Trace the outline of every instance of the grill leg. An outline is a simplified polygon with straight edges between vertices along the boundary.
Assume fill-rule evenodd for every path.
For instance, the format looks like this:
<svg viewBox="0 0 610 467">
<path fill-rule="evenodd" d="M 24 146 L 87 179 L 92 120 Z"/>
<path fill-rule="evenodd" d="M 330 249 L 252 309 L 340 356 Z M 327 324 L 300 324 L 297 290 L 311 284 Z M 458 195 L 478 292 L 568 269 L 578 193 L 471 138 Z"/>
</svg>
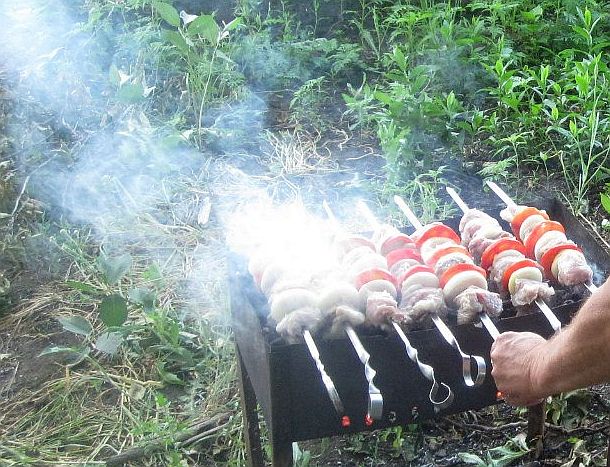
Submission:
<svg viewBox="0 0 610 467">
<path fill-rule="evenodd" d="M 535 459 L 539 459 L 541 457 L 543 450 L 543 444 L 545 432 L 545 417 L 546 413 L 545 406 L 545 402 L 540 403 L 540 404 L 532 406 L 528 408 L 528 420 L 527 439 L 528 443 L 533 444 L 534 450 L 533 455 Z"/>
<path fill-rule="evenodd" d="M 281 442 L 274 442 L 272 448 L 273 454 L 272 467 L 293 467 L 293 457 L 292 442 L 288 441 L 283 441 Z"/>
<path fill-rule="evenodd" d="M 610 467 L 610 436 L 609 439 L 607 452 L 607 456 L 606 467 Z"/>
<path fill-rule="evenodd" d="M 243 427 L 247 460 L 247 467 L 265 467 L 260 438 L 260 430 L 257 406 L 256 396 L 246 368 L 243 361 L 238 347 L 236 346 L 239 376 L 240 401 L 242 410 Z"/>
</svg>

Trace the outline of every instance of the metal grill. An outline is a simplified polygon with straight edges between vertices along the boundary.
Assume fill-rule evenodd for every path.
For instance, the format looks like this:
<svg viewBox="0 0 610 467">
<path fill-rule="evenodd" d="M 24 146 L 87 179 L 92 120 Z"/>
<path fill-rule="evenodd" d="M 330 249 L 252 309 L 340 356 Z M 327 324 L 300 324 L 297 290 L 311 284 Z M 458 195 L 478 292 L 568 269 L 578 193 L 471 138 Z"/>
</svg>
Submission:
<svg viewBox="0 0 610 467">
<path fill-rule="evenodd" d="M 412 423 L 422 420 L 484 407 L 497 403 L 495 383 L 489 374 L 481 386 L 467 388 L 462 377 L 461 358 L 447 343 L 435 328 L 407 333 L 408 338 L 419 353 L 420 359 L 434 368 L 438 378 L 452 388 L 455 396 L 452 404 L 439 412 L 429 401 L 430 383 L 406 354 L 404 345 L 395 334 L 358 332 L 364 346 L 371 356 L 371 365 L 378 371 L 374 381 L 384 397 L 383 417 L 370 426 L 365 421 L 368 400 L 367 383 L 359 360 L 347 338 L 316 340 L 325 367 L 335 384 L 352 423 L 346 427 L 341 423 L 305 344 L 285 344 L 274 331 L 265 325 L 267 306 L 265 297 L 255 288 L 244 258 L 232 256 L 230 282 L 232 314 L 239 361 L 245 433 L 251 465 L 263 465 L 258 428 L 257 403 L 268 427 L 273 450 L 273 465 L 292 465 L 292 442 L 371 430 Z M 581 246 L 599 281 L 609 273 L 610 256 L 568 210 L 554 198 L 545 202 L 531 204 L 548 212 L 551 218 L 565 225 L 567 236 Z M 542 313 L 532 306 L 532 312 L 518 317 L 510 302 L 506 302 L 502 316 L 497 324 L 500 331 L 532 331 L 547 337 L 553 334 L 553 330 Z M 489 354 L 492 340 L 487 330 L 473 324 L 459 325 L 448 323 L 465 352 L 483 356 L 490 368 Z M 562 323 L 567 323 L 589 293 L 583 288 L 566 289 L 558 287 L 551 307 Z M 530 433 L 541 435 L 540 415 L 535 426 L 530 427 Z M 451 227 L 458 228 L 458 218 L 444 221 Z M 488 213 L 499 219 L 499 209 Z"/>
</svg>

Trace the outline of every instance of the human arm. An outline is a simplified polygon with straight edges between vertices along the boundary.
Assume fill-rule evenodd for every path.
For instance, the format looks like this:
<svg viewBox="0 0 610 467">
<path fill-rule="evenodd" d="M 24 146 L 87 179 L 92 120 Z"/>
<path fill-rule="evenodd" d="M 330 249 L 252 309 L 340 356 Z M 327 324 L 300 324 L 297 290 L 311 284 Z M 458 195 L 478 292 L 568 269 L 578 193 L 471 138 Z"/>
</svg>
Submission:
<svg viewBox="0 0 610 467">
<path fill-rule="evenodd" d="M 570 325 L 548 341 L 533 333 L 521 333 L 507 332 L 500 335 L 491 349 L 491 358 L 494 367 L 492 371 L 498 390 L 502 392 L 508 402 L 514 405 L 531 405 L 549 395 L 610 381 L 610 279 L 587 300 Z"/>
</svg>

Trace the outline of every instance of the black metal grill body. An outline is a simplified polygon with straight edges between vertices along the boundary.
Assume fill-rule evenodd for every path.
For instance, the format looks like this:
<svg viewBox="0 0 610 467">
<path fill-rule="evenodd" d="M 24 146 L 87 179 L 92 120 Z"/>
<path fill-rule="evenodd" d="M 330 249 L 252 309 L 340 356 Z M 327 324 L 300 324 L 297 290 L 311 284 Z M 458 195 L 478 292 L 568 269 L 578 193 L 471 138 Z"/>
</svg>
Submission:
<svg viewBox="0 0 610 467">
<path fill-rule="evenodd" d="M 268 427 L 273 447 L 289 446 L 291 442 L 403 425 L 430 418 L 485 407 L 496 403 L 496 388 L 490 374 L 481 386 L 469 389 L 463 383 L 460 357 L 444 340 L 435 328 L 408 333 L 409 340 L 418 351 L 422 361 L 433 366 L 438 380 L 449 384 L 455 393 L 455 400 L 449 408 L 436 414 L 428 398 L 430 384 L 408 358 L 403 344 L 395 334 L 359 335 L 371 358 L 371 365 L 378 372 L 375 381 L 384 398 L 384 417 L 369 427 L 364 422 L 367 406 L 367 385 L 362 366 L 347 337 L 327 340 L 316 339 L 324 365 L 334 382 L 352 422 L 348 428 L 342 427 L 304 343 L 289 345 L 271 341 L 272 334 L 265 330 L 261 313 L 265 306 L 265 299 L 254 287 L 243 258 L 233 257 L 231 280 L 231 301 L 235 338 L 243 372 L 251 384 Z M 567 236 L 582 247 L 588 260 L 597 272 L 598 279 L 609 276 L 610 256 L 566 208 L 555 199 L 536 204 L 538 208 L 546 209 L 552 219 L 565 225 Z M 501 319 L 497 324 L 500 331 L 532 331 L 548 338 L 553 330 L 542 314 L 533 305 L 529 314 L 518 316 L 507 302 Z M 489 352 L 493 340 L 484 328 L 470 324 L 450 326 L 465 352 L 484 356 L 490 369 Z M 578 309 L 585 294 L 556 287 L 558 303 L 550 303 L 556 315 L 565 324 Z M 505 230 L 510 228 L 499 218 L 499 210 L 488 212 L 502 223 Z M 459 219 L 449 219 L 444 222 L 457 230 Z"/>
</svg>

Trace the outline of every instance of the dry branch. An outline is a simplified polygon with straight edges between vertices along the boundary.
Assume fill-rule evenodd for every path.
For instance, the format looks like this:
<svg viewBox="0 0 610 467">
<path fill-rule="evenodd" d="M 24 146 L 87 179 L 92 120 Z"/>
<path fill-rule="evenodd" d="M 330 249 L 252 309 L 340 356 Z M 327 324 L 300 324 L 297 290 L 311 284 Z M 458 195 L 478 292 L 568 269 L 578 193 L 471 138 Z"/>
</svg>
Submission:
<svg viewBox="0 0 610 467">
<path fill-rule="evenodd" d="M 228 422 L 230 417 L 229 413 L 220 413 L 207 420 L 202 421 L 192 425 L 176 437 L 175 442 L 176 447 L 181 447 L 189 445 L 206 438 L 224 428 Z M 150 455 L 166 448 L 166 444 L 164 439 L 159 437 L 151 440 L 146 444 L 142 446 L 132 448 L 111 457 L 106 460 L 106 465 L 110 467 L 123 465 L 127 463 Z"/>
</svg>

